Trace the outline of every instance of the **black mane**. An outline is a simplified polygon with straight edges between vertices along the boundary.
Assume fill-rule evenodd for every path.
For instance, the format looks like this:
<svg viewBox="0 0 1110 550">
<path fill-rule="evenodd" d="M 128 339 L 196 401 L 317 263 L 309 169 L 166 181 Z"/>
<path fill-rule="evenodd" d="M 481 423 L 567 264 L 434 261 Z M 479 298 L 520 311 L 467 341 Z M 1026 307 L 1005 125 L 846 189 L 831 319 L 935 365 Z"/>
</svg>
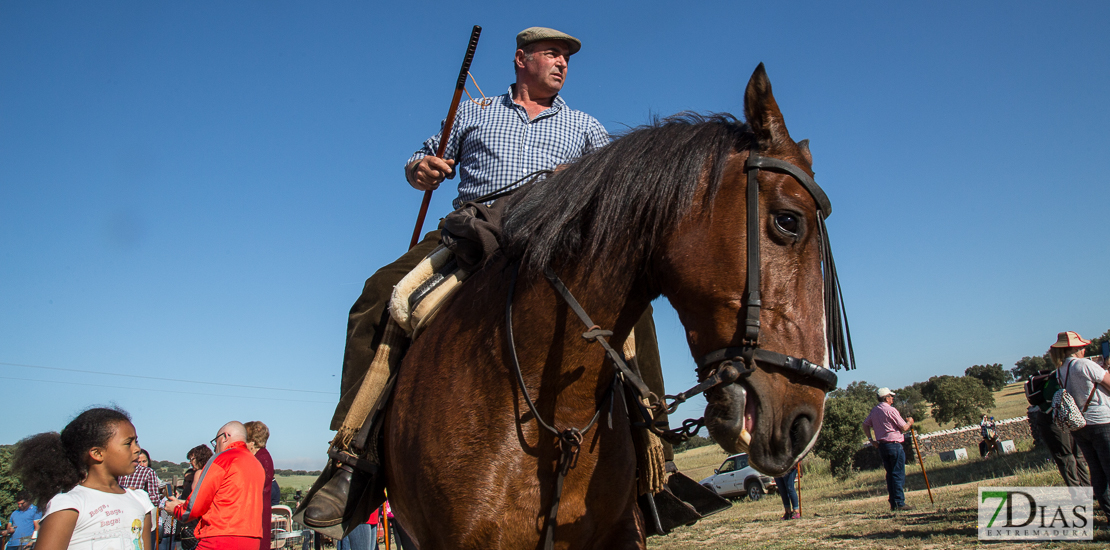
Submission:
<svg viewBox="0 0 1110 550">
<path fill-rule="evenodd" d="M 748 127 L 729 114 L 702 115 L 685 113 L 634 129 L 605 147 L 583 157 L 565 169 L 512 198 L 504 218 L 502 247 L 509 256 L 521 259 L 528 268 L 542 271 L 554 262 L 584 257 L 602 261 L 618 256 L 639 266 L 656 244 L 691 207 L 695 191 L 703 177 L 708 177 L 710 200 L 715 196 L 729 153 L 747 148 L 753 139 Z"/>
</svg>

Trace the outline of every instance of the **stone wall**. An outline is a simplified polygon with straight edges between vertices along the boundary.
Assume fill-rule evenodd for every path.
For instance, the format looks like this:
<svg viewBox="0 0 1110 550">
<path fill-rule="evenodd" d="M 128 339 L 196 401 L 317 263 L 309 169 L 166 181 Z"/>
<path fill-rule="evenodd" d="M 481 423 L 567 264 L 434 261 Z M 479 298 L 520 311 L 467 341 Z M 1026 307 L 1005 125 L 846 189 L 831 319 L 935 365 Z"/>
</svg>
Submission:
<svg viewBox="0 0 1110 550">
<path fill-rule="evenodd" d="M 966 448 L 970 456 L 978 456 L 978 444 L 982 439 L 979 426 L 975 425 L 951 430 L 947 430 L 918 435 L 918 441 L 923 455 L 928 456 L 960 448 Z M 1028 417 L 1017 417 L 997 422 L 995 430 L 1000 440 L 1013 440 L 1016 441 L 1033 438 L 1032 430 Z"/>
<path fill-rule="evenodd" d="M 979 457 L 978 444 L 982 439 L 978 425 L 964 427 L 918 435 L 918 444 L 924 457 L 965 447 L 969 457 Z M 1011 440 L 1018 441 L 1034 437 L 1028 417 L 1017 417 L 997 422 L 995 428 L 1000 440 Z M 857 452 L 854 458 L 855 469 L 866 470 L 881 468 L 882 464 L 876 449 L 869 444 L 865 444 Z M 907 463 L 917 460 L 911 439 L 907 436 L 903 446 L 905 450 Z"/>
</svg>

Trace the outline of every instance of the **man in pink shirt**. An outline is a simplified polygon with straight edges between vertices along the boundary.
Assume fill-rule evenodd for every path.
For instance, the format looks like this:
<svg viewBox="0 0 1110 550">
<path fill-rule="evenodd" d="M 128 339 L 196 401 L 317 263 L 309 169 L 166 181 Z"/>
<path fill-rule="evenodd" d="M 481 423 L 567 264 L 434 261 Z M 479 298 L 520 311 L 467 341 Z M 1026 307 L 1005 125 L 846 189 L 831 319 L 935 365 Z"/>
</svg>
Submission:
<svg viewBox="0 0 1110 550">
<path fill-rule="evenodd" d="M 905 480 L 905 453 L 903 447 L 904 433 L 913 426 L 913 417 L 904 420 L 898 411 L 892 405 L 895 395 L 889 388 L 883 387 L 877 393 L 879 401 L 863 422 L 864 431 L 873 446 L 878 450 L 886 472 L 886 479 L 891 511 L 909 510 L 913 507 L 905 503 L 903 487 Z"/>
</svg>

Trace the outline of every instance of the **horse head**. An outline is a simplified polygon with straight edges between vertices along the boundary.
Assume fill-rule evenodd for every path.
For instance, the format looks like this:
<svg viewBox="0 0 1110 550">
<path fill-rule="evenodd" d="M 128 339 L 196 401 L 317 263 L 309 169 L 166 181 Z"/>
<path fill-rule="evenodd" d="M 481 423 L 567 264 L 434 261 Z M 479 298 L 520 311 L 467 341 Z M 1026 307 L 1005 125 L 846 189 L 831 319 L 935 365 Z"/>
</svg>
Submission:
<svg viewBox="0 0 1110 550">
<path fill-rule="evenodd" d="M 735 383 L 715 387 L 706 392 L 705 425 L 714 440 L 730 453 L 748 451 L 752 464 L 766 473 L 782 473 L 795 465 L 813 446 L 821 426 L 825 393 L 835 385 L 826 338 L 826 316 L 840 315 L 840 311 L 826 311 L 827 277 L 822 270 L 827 241 L 823 240 L 823 217 L 829 214 L 828 200 L 812 180 L 812 158 L 806 141 L 795 142 L 790 137 L 761 63 L 750 79 L 745 94 L 746 133 L 713 172 L 695 199 L 693 207 L 654 254 L 660 289 L 679 313 L 693 357 L 701 359 L 698 373 L 703 380 L 727 359 L 735 359 L 741 375 Z"/>
</svg>

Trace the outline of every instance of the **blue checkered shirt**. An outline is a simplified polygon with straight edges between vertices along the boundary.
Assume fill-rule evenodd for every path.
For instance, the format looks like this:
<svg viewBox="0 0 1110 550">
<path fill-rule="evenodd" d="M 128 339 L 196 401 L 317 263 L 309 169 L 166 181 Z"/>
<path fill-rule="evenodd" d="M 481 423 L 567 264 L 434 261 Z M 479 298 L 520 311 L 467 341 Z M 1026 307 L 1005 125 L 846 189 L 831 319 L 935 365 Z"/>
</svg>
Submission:
<svg viewBox="0 0 1110 550">
<path fill-rule="evenodd" d="M 444 155 L 444 159 L 454 159 L 459 177 L 459 194 L 452 204 L 458 209 L 466 202 L 509 186 L 514 182 L 535 171 L 555 168 L 607 144 L 610 138 L 602 124 L 586 113 L 569 108 L 560 96 L 556 96 L 551 107 L 529 121 L 526 108 L 513 103 L 511 86 L 508 93 L 491 98 L 493 103 L 483 108 L 470 100 L 460 104 Z M 406 164 L 436 153 L 440 137 L 438 133 L 425 141 L 422 148 L 413 154 Z"/>
</svg>

